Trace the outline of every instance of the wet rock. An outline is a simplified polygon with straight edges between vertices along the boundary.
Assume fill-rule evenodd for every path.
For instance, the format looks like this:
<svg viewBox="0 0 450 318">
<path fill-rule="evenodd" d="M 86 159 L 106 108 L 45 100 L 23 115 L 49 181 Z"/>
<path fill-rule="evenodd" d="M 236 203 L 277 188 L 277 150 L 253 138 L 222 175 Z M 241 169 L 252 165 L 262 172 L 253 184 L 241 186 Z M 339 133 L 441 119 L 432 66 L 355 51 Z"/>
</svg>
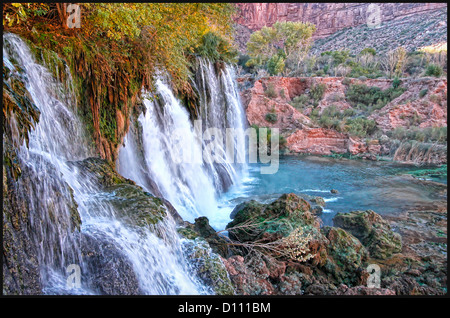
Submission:
<svg viewBox="0 0 450 318">
<path fill-rule="evenodd" d="M 147 224 L 155 224 L 166 216 L 168 211 L 177 224 L 182 223 L 182 219 L 172 205 L 167 200 L 156 197 L 147 192 L 139 186 L 133 181 L 124 177 L 117 173 L 111 163 L 103 159 L 91 157 L 78 162 L 67 162 L 78 169 L 80 174 L 84 174 L 86 178 L 94 179 L 98 185 L 100 189 L 111 195 L 104 198 L 109 201 L 120 211 L 119 215 L 131 223 L 141 226 Z"/>
<path fill-rule="evenodd" d="M 182 226 L 177 228 L 177 231 L 181 236 L 182 237 L 189 240 L 193 240 L 198 237 L 200 237 L 199 233 L 196 232 L 193 228 L 193 224 L 189 223 L 190 222 L 185 221 Z"/>
<path fill-rule="evenodd" d="M 224 263 L 221 257 L 213 251 L 207 241 L 202 238 L 198 237 L 192 240 L 186 240 L 183 244 L 183 251 L 189 261 L 189 265 L 195 276 L 200 278 L 204 284 L 210 287 L 216 295 L 234 295 L 234 288 L 226 270 Z"/>
<path fill-rule="evenodd" d="M 330 192 L 334 194 L 338 194 L 339 193 L 338 190 L 334 189 L 331 189 Z"/>
<path fill-rule="evenodd" d="M 217 253 L 223 257 L 227 257 L 230 255 L 230 251 L 227 242 L 224 238 L 219 236 L 213 228 L 209 225 L 209 221 L 207 217 L 200 217 L 195 219 L 194 227 L 194 231 L 196 232 L 208 242 L 214 252 Z"/>
<path fill-rule="evenodd" d="M 381 216 L 371 210 L 365 211 L 353 211 L 349 213 L 338 213 L 333 219 L 334 225 L 342 228 L 349 232 L 359 239 L 368 249 L 371 257 L 381 259 L 386 259 L 390 257 L 394 254 L 402 252 L 402 244 L 400 235 L 392 231 L 388 221 L 384 220 Z"/>
<path fill-rule="evenodd" d="M 316 196 L 312 198 L 311 199 L 310 201 L 322 207 L 324 207 L 326 203 L 325 202 L 324 198 L 317 196 Z"/>
<path fill-rule="evenodd" d="M 361 284 L 364 280 L 364 268 L 366 267 L 368 258 L 368 253 L 366 249 L 357 238 L 340 228 L 326 227 L 322 229 L 322 230 L 329 242 L 327 249 L 328 259 L 324 266 L 324 270 L 333 277 L 336 281 L 350 285 L 356 285 Z"/>
<path fill-rule="evenodd" d="M 317 216 L 321 215 L 323 211 L 323 208 L 320 206 L 312 206 L 311 209 L 311 213 Z"/>
<path fill-rule="evenodd" d="M 114 166 L 106 160 L 99 158 L 91 157 L 81 161 L 69 162 L 69 164 L 79 168 L 81 173 L 93 178 L 102 186 L 106 187 L 124 183 L 128 184 L 135 185 L 135 182 L 120 175 L 116 172 Z"/>
<path fill-rule="evenodd" d="M 137 295 L 141 293 L 139 287 L 138 280 L 134 271 L 131 263 L 122 252 L 119 247 L 105 237 L 99 235 L 87 234 L 83 233 L 80 237 L 80 247 L 83 258 L 84 268 L 82 268 L 81 283 L 97 293 L 107 295 Z"/>
<path fill-rule="evenodd" d="M 16 180 L 12 171 L 3 166 L 3 293 L 8 294 L 42 294 L 45 282 L 41 276 L 45 275 L 42 270 L 44 264 L 52 263 L 57 268 L 62 262 L 60 255 L 66 255 L 72 253 L 73 237 L 80 229 L 81 222 L 77 204 L 73 196 L 73 192 L 69 185 L 62 180 L 56 171 L 55 167 L 48 163 L 38 171 L 32 166 L 20 161 L 21 171 L 20 177 Z M 42 197 L 42 191 L 36 186 L 43 182 L 47 186 L 46 201 Z M 46 175 L 46 180 L 42 181 L 42 175 Z"/>
<path fill-rule="evenodd" d="M 37 255 L 37 247 L 28 232 L 28 207 L 25 201 L 18 200 L 18 190 L 10 171 L 3 166 L 3 230 L 2 234 L 3 250 L 2 260 L 3 278 L 3 285 L 2 287 L 3 295 L 15 295 L 19 294 L 34 295 L 42 294 L 41 276 L 39 266 Z"/>
<path fill-rule="evenodd" d="M 104 198 L 114 206 L 117 216 L 129 224 L 140 226 L 154 225 L 163 220 L 167 213 L 167 211 L 162 200 L 153 196 L 149 193 L 144 191 L 139 186 L 127 184 L 119 184 L 106 188 L 105 191 L 109 194 Z"/>
</svg>

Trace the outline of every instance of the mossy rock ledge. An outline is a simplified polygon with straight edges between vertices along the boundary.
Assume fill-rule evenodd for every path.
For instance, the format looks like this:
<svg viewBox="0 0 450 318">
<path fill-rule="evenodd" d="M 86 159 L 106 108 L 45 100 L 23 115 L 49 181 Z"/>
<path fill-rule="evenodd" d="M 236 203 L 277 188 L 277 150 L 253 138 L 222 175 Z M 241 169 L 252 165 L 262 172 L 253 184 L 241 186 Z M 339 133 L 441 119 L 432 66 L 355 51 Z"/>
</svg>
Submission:
<svg viewBox="0 0 450 318">
<path fill-rule="evenodd" d="M 371 210 L 365 211 L 354 211 L 347 213 L 338 213 L 333 219 L 334 225 L 347 231 L 359 239 L 368 250 L 372 258 L 382 259 L 386 259 L 402 251 L 402 242 L 400 234 L 393 232 L 388 221 L 384 220 L 380 215 Z"/>
<path fill-rule="evenodd" d="M 106 160 L 98 158 L 88 158 L 81 161 L 73 162 L 69 163 L 77 167 L 81 174 L 85 174 L 85 176 L 94 180 L 97 184 L 102 194 L 100 198 L 111 204 L 114 208 L 116 215 L 121 219 L 128 224 L 140 227 L 157 225 L 161 221 L 167 216 L 168 212 L 172 214 L 176 213 L 173 208 L 166 205 L 165 200 L 154 196 L 130 180 L 122 176 L 116 172 L 114 167 Z"/>
</svg>

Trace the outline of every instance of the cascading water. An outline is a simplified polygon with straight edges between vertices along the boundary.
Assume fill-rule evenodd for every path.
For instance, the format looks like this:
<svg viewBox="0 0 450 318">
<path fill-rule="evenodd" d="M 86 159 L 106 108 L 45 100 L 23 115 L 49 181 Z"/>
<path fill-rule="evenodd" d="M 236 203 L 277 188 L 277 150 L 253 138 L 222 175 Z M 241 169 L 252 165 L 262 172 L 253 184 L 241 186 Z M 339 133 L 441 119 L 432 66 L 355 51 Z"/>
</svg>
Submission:
<svg viewBox="0 0 450 318">
<path fill-rule="evenodd" d="M 25 43 L 18 37 L 12 34 L 5 34 L 3 54 L 5 65 L 12 65 L 11 60 L 15 61 L 24 71 L 26 87 L 41 113 L 39 122 L 31 133 L 29 147 L 21 146 L 19 155 L 22 167 L 26 170 L 18 182 L 24 198 L 29 204 L 31 238 L 37 247 L 43 290 L 47 294 L 96 293 L 189 294 L 202 294 L 210 292 L 208 288 L 199 283 L 183 256 L 181 243 L 176 232 L 174 221 L 169 217 L 158 223 L 155 228 L 130 226 L 120 220 L 114 206 L 110 202 L 111 193 L 102 192 L 98 184 L 78 166 L 70 162 L 84 159 L 92 155 L 80 122 L 70 105 L 77 105 L 69 91 L 54 79 L 46 68 L 36 63 Z M 92 263 L 86 263 L 86 256 L 81 251 L 82 245 L 97 246 L 101 249 L 100 258 L 112 257 L 97 261 L 103 264 L 114 263 L 123 258 L 122 263 L 132 268 L 130 276 L 134 277 L 138 284 L 137 288 L 130 287 L 126 277 L 122 279 L 122 285 L 113 281 L 108 290 L 96 288 L 91 281 L 109 275 L 115 277 L 127 276 L 123 273 L 103 273 L 101 266 L 93 269 Z M 75 289 L 68 287 L 66 283 L 66 269 L 71 263 L 81 266 L 81 288 Z M 81 220 L 81 230 L 77 230 L 72 219 L 78 210 Z"/>
<path fill-rule="evenodd" d="M 212 63 L 204 59 L 198 59 L 198 70 L 193 83 L 199 93 L 199 120 L 193 124 L 186 109 L 174 95 L 167 83 L 161 79 L 156 80 L 156 95 L 143 94 L 143 102 L 146 111 L 138 117 L 138 123 L 129 131 L 119 152 L 118 169 L 123 176 L 133 180 L 156 195 L 160 195 L 171 202 L 183 219 L 192 222 L 196 217 L 207 216 L 213 227 L 223 229 L 228 222 L 231 208 L 220 202 L 219 196 L 231 186 L 237 186 L 246 172 L 244 139 L 231 141 L 235 156 L 231 159 L 225 148 L 226 128 L 233 128 L 238 138 L 242 138 L 246 124 L 244 113 L 234 81 L 232 67 L 226 66 L 220 72 L 216 72 Z M 223 138 L 216 144 L 213 161 L 209 152 L 203 151 L 212 142 L 204 140 L 203 130 L 214 128 L 221 132 Z"/>
</svg>

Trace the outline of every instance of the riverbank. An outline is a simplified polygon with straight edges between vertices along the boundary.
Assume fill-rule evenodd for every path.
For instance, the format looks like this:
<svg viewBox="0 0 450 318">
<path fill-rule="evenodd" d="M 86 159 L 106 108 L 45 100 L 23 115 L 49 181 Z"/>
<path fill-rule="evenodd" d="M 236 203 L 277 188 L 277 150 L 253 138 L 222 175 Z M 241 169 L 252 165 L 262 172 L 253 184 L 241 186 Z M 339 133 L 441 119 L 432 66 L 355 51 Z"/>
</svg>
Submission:
<svg viewBox="0 0 450 318">
<path fill-rule="evenodd" d="M 228 236 L 219 235 L 210 227 L 207 218 L 196 219 L 195 225 L 187 225 L 197 235 L 197 240 L 205 239 L 221 256 L 235 291 L 239 295 L 441 295 L 447 293 L 447 185 L 432 183 L 435 190 L 435 201 L 427 206 L 415 207 L 398 214 L 383 217 L 371 210 L 338 213 L 333 219 L 334 226 L 321 226 L 321 221 L 314 213 L 310 202 L 294 194 L 284 194 L 272 202 L 264 204 L 253 201 L 247 201 L 236 206 L 232 213 L 232 221 L 227 226 Z M 413 179 L 415 183 L 426 183 L 430 187 L 430 182 Z"/>
</svg>

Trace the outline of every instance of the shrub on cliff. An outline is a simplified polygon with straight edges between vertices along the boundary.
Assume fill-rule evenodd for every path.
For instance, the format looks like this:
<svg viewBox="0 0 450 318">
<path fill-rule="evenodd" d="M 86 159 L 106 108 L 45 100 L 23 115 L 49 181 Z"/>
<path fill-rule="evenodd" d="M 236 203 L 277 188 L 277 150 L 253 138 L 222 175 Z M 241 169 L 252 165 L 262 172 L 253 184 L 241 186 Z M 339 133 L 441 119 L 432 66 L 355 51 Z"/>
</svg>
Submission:
<svg viewBox="0 0 450 318">
<path fill-rule="evenodd" d="M 322 98 L 326 89 L 326 85 L 322 83 L 318 84 L 316 84 L 311 86 L 310 91 L 310 93 L 309 93 L 315 104 L 317 105 Z"/>
<path fill-rule="evenodd" d="M 424 127 L 426 128 L 416 127 L 412 126 L 407 129 L 403 127 L 398 127 L 387 133 L 391 139 L 396 139 L 402 141 L 413 140 L 421 142 L 437 143 L 441 144 L 445 144 L 447 141 L 447 127 Z"/>
<path fill-rule="evenodd" d="M 278 96 L 277 95 L 275 88 L 275 85 L 272 83 L 268 83 L 267 87 L 264 92 L 265 95 L 270 98 L 274 98 Z"/>
<path fill-rule="evenodd" d="M 376 122 L 373 120 L 367 119 L 362 117 L 358 117 L 356 118 L 347 120 L 346 125 L 346 131 L 351 135 L 361 137 L 365 137 L 374 133 L 376 129 Z"/>
<path fill-rule="evenodd" d="M 368 86 L 364 84 L 350 84 L 345 94 L 346 98 L 351 105 L 361 110 L 368 111 L 370 112 L 377 109 L 380 109 L 394 99 L 400 96 L 406 89 L 400 86 L 400 83 L 397 81 L 393 81 L 393 86 L 387 89 L 383 90 L 377 87 L 373 86 Z"/>
<path fill-rule="evenodd" d="M 267 113 L 265 116 L 265 120 L 270 123 L 272 123 L 272 124 L 277 122 L 278 121 L 278 117 L 276 113 Z"/>
<path fill-rule="evenodd" d="M 236 50 L 229 44 L 231 43 L 227 41 L 221 36 L 213 32 L 208 32 L 203 36 L 199 45 L 195 50 L 195 53 L 201 56 L 209 59 L 214 62 L 219 61 L 230 63 L 235 62 L 238 54 Z"/>
<path fill-rule="evenodd" d="M 425 72 L 425 76 L 427 76 L 440 77 L 443 73 L 443 72 L 442 68 L 438 65 L 434 64 L 429 64 L 431 65 L 428 65 Z"/>
<path fill-rule="evenodd" d="M 293 98 L 289 103 L 292 106 L 298 110 L 301 111 L 307 106 L 309 105 L 310 99 L 308 95 L 304 94 L 303 94 Z"/>
</svg>

